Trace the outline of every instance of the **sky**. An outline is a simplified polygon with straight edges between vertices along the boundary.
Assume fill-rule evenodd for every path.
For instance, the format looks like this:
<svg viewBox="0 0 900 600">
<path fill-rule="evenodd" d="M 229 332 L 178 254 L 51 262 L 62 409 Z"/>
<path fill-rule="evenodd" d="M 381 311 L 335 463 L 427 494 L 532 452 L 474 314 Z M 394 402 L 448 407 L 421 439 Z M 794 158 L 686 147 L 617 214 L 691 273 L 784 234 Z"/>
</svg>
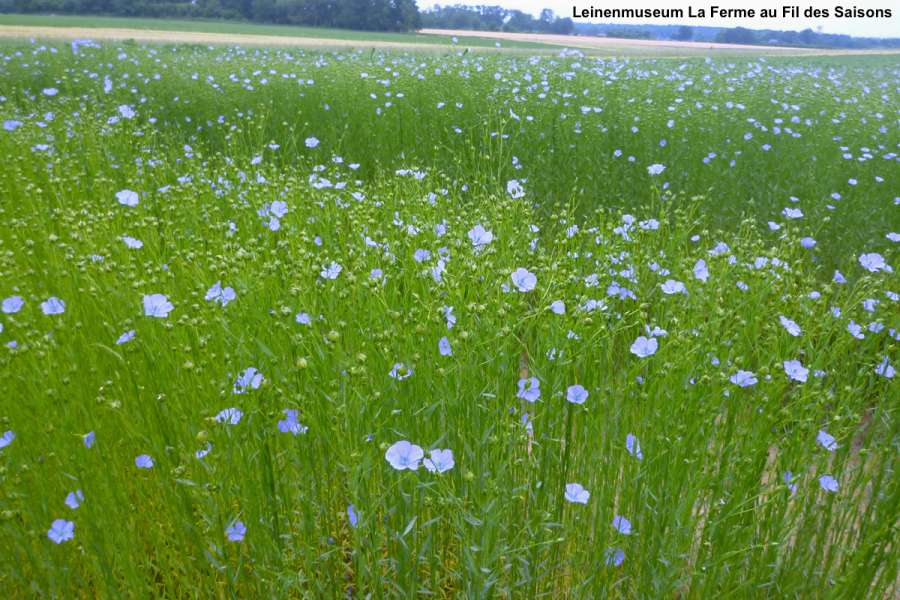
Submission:
<svg viewBox="0 0 900 600">
<path fill-rule="evenodd" d="M 695 12 L 700 8 L 705 8 L 708 16 L 710 6 L 715 5 L 724 8 L 756 9 L 773 8 L 780 10 L 781 6 L 799 6 L 802 13 L 807 7 L 826 9 L 833 15 L 835 5 L 847 8 L 857 7 L 863 9 L 891 9 L 892 18 L 821 18 L 773 19 L 765 18 L 742 19 L 686 18 L 677 20 L 659 19 L 642 20 L 590 19 L 572 19 L 578 22 L 641 23 L 734 27 L 739 26 L 758 29 L 799 30 L 810 28 L 827 33 L 837 33 L 868 37 L 900 37 L 900 0 L 679 0 L 418 0 L 419 9 L 428 9 L 435 4 L 498 5 L 508 9 L 517 9 L 537 16 L 543 8 L 550 8 L 559 16 L 572 18 L 573 5 L 580 11 L 593 6 L 599 8 L 647 8 L 681 8 L 687 14 L 688 6 L 692 6 Z"/>
</svg>

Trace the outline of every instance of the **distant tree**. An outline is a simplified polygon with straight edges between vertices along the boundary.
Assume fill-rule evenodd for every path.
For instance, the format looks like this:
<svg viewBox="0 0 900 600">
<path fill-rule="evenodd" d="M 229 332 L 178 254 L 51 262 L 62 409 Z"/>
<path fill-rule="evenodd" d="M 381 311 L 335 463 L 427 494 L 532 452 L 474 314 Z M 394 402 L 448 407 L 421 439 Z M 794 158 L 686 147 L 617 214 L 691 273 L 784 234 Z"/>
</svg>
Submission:
<svg viewBox="0 0 900 600">
<path fill-rule="evenodd" d="M 817 38 L 818 34 L 817 34 L 811 29 L 807 28 L 799 33 L 799 36 L 798 36 L 800 44 L 810 46 L 816 45 Z"/>
<path fill-rule="evenodd" d="M 503 27 L 503 31 L 512 32 L 526 32 L 535 31 L 533 19 L 530 15 L 519 10 L 510 10 L 508 16 Z"/>
<path fill-rule="evenodd" d="M 556 18 L 551 27 L 551 32 L 560 35 L 569 35 L 573 33 L 574 29 L 574 23 L 572 19 L 568 18 Z"/>
<path fill-rule="evenodd" d="M 749 45 L 758 43 L 755 33 L 748 29 L 741 27 L 737 27 L 735 28 L 725 29 L 716 36 L 716 41 L 722 43 Z"/>
<path fill-rule="evenodd" d="M 799 36 L 798 32 L 794 31 L 786 31 L 784 32 L 776 32 L 782 34 L 777 36 L 780 42 L 786 45 L 795 45 L 799 44 Z"/>
<path fill-rule="evenodd" d="M 480 6 L 480 21 L 483 23 L 485 30 L 498 31 L 502 28 L 507 13 L 506 9 L 499 6 Z"/>
<path fill-rule="evenodd" d="M 675 34 L 673 35 L 673 39 L 683 41 L 687 41 L 692 40 L 694 35 L 694 31 L 692 27 L 683 25 L 678 27 Z"/>
<path fill-rule="evenodd" d="M 476 6 L 453 5 L 449 6 L 434 5 L 433 7 L 422 12 L 420 17 L 422 26 L 447 29 L 462 29 L 496 31 L 562 33 L 567 34 L 573 32 L 574 24 L 570 19 L 563 19 L 556 16 L 551 9 L 543 9 L 537 19 L 521 10 L 509 10 L 499 6 L 482 5 Z"/>
<path fill-rule="evenodd" d="M 647 30 L 624 27 L 614 28 L 606 30 L 607 37 L 626 39 L 653 39 L 653 36 L 651 32 Z"/>
<path fill-rule="evenodd" d="M 418 29 L 421 25 L 421 16 L 415 0 L 394 0 L 398 17 L 397 18 L 395 29 L 399 31 L 413 30 Z"/>
<path fill-rule="evenodd" d="M 845 48 L 900 48 L 900 38 L 857 38 L 844 35 L 828 34 L 807 29 L 801 32 L 765 30 L 754 31 L 743 28 L 726 29 L 680 26 L 672 34 L 672 27 L 650 25 L 634 26 L 593 23 L 574 23 L 572 19 L 559 17 L 549 8 L 543 9 L 537 18 L 520 10 L 511 10 L 495 5 L 436 5 L 420 13 L 414 0 L 0 0 L 0 13 L 36 13 L 141 16 L 164 18 L 192 18 L 233 19 L 260 22 L 389 31 L 409 31 L 423 26 L 434 28 L 592 35 L 650 39 L 656 38 L 691 39 L 732 43 Z"/>
<path fill-rule="evenodd" d="M 240 19 L 262 22 L 295 24 L 373 30 L 387 30 L 406 31 L 419 27 L 419 13 L 414 0 L 0 0 L 0 12 L 79 14 L 99 14 L 125 16 L 177 17 Z"/>
</svg>

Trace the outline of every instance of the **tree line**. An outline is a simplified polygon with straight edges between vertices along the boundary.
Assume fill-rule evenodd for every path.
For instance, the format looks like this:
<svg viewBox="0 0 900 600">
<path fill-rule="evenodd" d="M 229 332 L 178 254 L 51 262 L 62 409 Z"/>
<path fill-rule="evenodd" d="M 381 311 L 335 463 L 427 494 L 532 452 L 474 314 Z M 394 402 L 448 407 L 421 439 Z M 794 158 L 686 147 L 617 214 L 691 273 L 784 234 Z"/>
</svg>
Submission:
<svg viewBox="0 0 900 600">
<path fill-rule="evenodd" d="M 375 31 L 410 31 L 419 27 L 419 12 L 414 0 L 164 0 L 0 0 L 0 12 L 104 15 L 138 17 L 221 19 L 280 24 L 301 25 Z"/>
<path fill-rule="evenodd" d="M 537 18 L 523 11 L 492 5 L 471 6 L 457 5 L 435 5 L 420 12 L 414 0 L 0 0 L 0 12 L 99 15 L 142 17 L 219 19 L 377 31 L 410 31 L 423 27 L 427 28 L 562 34 L 665 40 L 689 40 L 705 42 L 833 48 L 900 48 L 899 38 L 861 38 L 838 34 L 827 34 L 808 29 L 801 31 L 752 30 L 740 27 L 728 28 L 675 25 L 635 25 L 574 22 L 569 18 L 558 17 L 551 9 L 544 9 Z"/>
<path fill-rule="evenodd" d="M 900 38 L 861 38 L 840 34 L 830 34 L 814 31 L 808 28 L 801 31 L 753 30 L 740 27 L 736 27 L 720 31 L 715 38 L 716 42 L 756 45 L 788 46 L 795 47 L 832 48 L 863 49 L 867 48 L 900 47 Z"/>
<path fill-rule="evenodd" d="M 703 26 L 667 25 L 639 25 L 592 23 L 577 23 L 573 31 L 577 35 L 640 39 L 671 40 L 776 46 L 861 49 L 872 48 L 900 48 L 900 38 L 865 38 L 839 34 L 829 34 L 807 29 L 800 31 L 759 30 L 740 27 L 728 28 Z"/>
<path fill-rule="evenodd" d="M 420 12 L 414 0 L 0 0 L 0 13 L 34 13 L 100 15 L 135 17 L 217 19 L 379 31 L 410 31 L 422 27 L 492 31 L 529 32 L 564 34 L 572 34 L 574 25 L 571 19 L 556 17 L 551 9 L 544 9 L 537 18 L 523 11 L 506 9 L 499 6 L 439 6 Z"/>
<path fill-rule="evenodd" d="M 421 25 L 426 28 L 457 29 L 484 31 L 524 32 L 533 33 L 547 33 L 567 35 L 574 32 L 574 22 L 569 18 L 558 18 L 551 9 L 543 9 L 538 18 L 519 10 L 487 5 L 477 6 L 451 5 L 443 6 L 435 5 L 421 13 Z"/>
</svg>

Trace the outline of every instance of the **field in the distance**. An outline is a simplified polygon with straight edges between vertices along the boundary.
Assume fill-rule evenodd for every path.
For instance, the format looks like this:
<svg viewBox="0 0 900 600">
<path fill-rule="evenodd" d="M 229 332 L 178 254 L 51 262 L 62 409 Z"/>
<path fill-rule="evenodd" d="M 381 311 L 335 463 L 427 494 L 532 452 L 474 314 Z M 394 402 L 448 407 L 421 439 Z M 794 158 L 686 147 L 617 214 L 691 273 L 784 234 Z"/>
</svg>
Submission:
<svg viewBox="0 0 900 600">
<path fill-rule="evenodd" d="M 816 48 L 786 47 L 669 40 L 651 40 L 527 33 L 428 29 L 422 29 L 418 33 L 439 36 L 465 36 L 487 40 L 500 41 L 506 44 L 515 43 L 535 43 L 550 44 L 575 48 L 593 54 L 646 56 L 650 57 L 681 56 L 794 56 L 878 54 L 896 55 L 900 53 L 899 49 L 869 50 L 843 50 Z"/>
<path fill-rule="evenodd" d="M 317 47 L 338 46 L 383 47 L 422 49 L 456 46 L 479 48 L 496 48 L 499 41 L 506 49 L 559 50 L 556 45 L 529 41 L 495 40 L 462 34 L 455 43 L 447 36 L 430 34 L 354 31 L 339 29 L 219 21 L 53 15 L 34 15 L 0 14 L 0 38 L 26 38 L 31 37 L 57 39 L 93 38 L 124 41 L 130 39 L 142 42 L 240 44 L 277 46 L 281 45 Z"/>
<path fill-rule="evenodd" d="M 0 589 L 11 597 L 688 598 L 767 597 L 885 598 L 898 596 L 898 388 L 900 191 L 900 71 L 893 57 L 758 57 L 631 59 L 552 54 L 385 51 L 15 40 L 0 45 Z"/>
<path fill-rule="evenodd" d="M 779 56 L 869 54 L 898 54 L 897 50 L 856 51 L 758 46 L 673 41 L 641 40 L 520 33 L 427 29 L 412 33 L 369 32 L 322 28 L 216 21 L 57 15 L 34 15 L 0 14 L 0 38 L 78 39 L 83 38 L 117 41 L 131 40 L 148 43 L 238 44 L 259 46 L 350 47 L 373 47 L 403 49 L 438 50 L 450 47 L 459 49 L 516 51 L 521 50 L 552 52 L 567 48 L 575 48 L 590 55 L 649 57 L 720 56 Z"/>
</svg>

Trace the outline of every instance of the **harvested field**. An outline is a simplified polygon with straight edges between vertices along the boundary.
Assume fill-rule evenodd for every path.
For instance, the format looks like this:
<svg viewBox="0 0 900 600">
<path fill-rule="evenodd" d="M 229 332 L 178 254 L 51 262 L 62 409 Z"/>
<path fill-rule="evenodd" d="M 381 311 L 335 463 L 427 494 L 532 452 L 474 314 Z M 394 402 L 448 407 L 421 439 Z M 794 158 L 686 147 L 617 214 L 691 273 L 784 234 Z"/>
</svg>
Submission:
<svg viewBox="0 0 900 600">
<path fill-rule="evenodd" d="M 541 34 L 469 31 L 459 30 L 423 29 L 419 33 L 437 35 L 480 37 L 504 41 L 535 42 L 560 45 L 572 48 L 609 51 L 629 49 L 647 52 L 660 51 L 677 54 L 695 54 L 727 51 L 731 53 L 792 55 L 844 55 L 867 54 L 898 54 L 900 50 L 842 50 L 799 48 L 680 41 L 668 40 L 647 40 Z"/>
</svg>

